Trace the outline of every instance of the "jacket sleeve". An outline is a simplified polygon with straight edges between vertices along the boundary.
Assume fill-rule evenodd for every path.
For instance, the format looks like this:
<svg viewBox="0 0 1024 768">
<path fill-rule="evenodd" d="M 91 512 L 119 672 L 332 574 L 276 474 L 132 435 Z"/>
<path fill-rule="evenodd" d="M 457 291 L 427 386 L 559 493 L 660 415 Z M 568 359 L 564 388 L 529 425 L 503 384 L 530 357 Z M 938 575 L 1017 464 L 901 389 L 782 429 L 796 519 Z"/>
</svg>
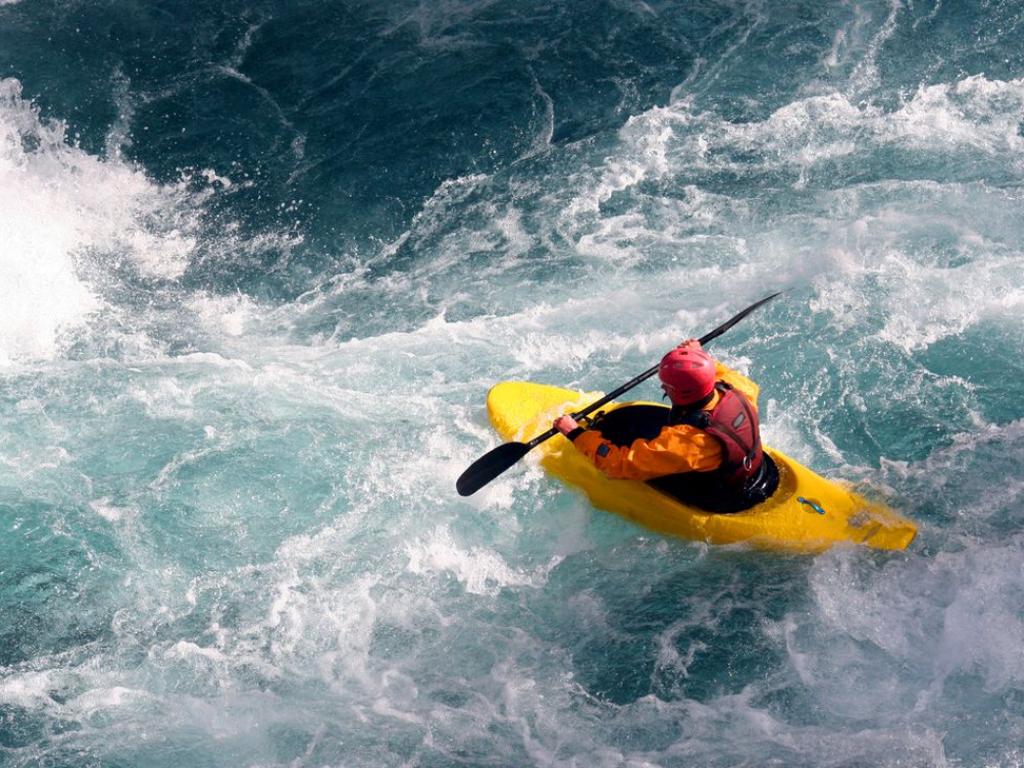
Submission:
<svg viewBox="0 0 1024 768">
<path fill-rule="evenodd" d="M 617 446 L 604 439 L 598 430 L 587 430 L 578 435 L 573 441 L 575 447 L 590 458 L 597 467 L 609 477 L 617 479 L 647 480 L 665 475 L 694 471 L 710 471 L 720 466 L 722 459 L 722 449 L 717 440 L 702 431 L 686 425 L 679 425 L 664 428 L 658 436 L 651 440 L 637 439 L 629 447 Z"/>
<path fill-rule="evenodd" d="M 726 366 L 720 362 L 716 360 L 716 378 L 730 385 L 736 390 L 745 396 L 755 409 L 758 410 L 758 404 L 759 386 L 747 377 Z"/>
</svg>

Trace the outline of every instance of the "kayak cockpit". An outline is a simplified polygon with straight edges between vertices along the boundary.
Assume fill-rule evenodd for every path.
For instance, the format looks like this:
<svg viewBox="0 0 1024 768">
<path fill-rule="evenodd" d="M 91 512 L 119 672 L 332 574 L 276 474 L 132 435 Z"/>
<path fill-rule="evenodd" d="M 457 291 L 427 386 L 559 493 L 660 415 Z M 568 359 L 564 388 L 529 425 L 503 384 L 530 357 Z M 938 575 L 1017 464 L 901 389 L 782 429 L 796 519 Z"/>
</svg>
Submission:
<svg viewBox="0 0 1024 768">
<path fill-rule="evenodd" d="M 779 469 L 766 451 L 759 473 L 741 489 L 725 485 L 717 473 L 689 472 L 660 477 L 647 482 L 650 486 L 680 502 L 713 513 L 733 513 L 745 511 L 769 499 L 779 486 Z M 598 415 L 591 426 L 599 430 L 605 439 L 619 446 L 628 446 L 638 439 L 654 439 L 668 423 L 671 409 L 662 405 L 644 403 L 638 404 L 626 403 Z"/>
</svg>

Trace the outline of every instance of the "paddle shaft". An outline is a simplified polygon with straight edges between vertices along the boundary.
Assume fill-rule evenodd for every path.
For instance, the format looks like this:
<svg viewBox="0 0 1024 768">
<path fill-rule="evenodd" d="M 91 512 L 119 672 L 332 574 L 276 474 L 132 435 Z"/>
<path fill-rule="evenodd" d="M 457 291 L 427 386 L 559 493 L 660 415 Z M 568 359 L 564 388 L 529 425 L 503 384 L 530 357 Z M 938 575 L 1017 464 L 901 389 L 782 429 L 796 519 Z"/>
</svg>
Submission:
<svg viewBox="0 0 1024 768">
<path fill-rule="evenodd" d="M 660 362 L 578 412 L 571 414 L 574 420 L 579 420 L 633 388 L 657 373 L 660 367 Z M 781 292 L 771 295 L 755 303 L 723 324 L 699 339 L 699 343 L 702 347 L 719 336 L 760 306 L 775 297 Z M 526 443 L 530 450 L 558 433 L 557 429 L 553 428 Z"/>
<path fill-rule="evenodd" d="M 503 444 L 483 455 L 467 468 L 458 479 L 456 485 L 459 494 L 463 496 L 471 495 L 519 461 L 529 451 L 560 432 L 553 428 L 525 443 L 512 441 Z M 654 375 L 660 369 L 660 364 L 652 367 L 573 415 L 574 420 L 582 418 Z M 759 307 L 772 299 L 780 293 L 774 293 L 751 305 L 715 329 L 698 340 L 702 346 L 719 336 Z"/>
</svg>

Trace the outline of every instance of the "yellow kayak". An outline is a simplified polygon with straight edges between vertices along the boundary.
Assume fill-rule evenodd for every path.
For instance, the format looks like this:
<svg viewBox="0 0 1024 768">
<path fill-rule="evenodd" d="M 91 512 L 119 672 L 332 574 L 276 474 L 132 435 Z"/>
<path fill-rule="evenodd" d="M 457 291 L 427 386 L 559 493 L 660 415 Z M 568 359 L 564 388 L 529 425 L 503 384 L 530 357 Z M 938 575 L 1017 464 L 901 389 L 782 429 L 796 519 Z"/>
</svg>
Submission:
<svg viewBox="0 0 1024 768">
<path fill-rule="evenodd" d="M 542 467 L 553 476 L 584 491 L 594 506 L 612 511 L 657 532 L 715 544 L 745 543 L 759 548 L 817 552 L 844 541 L 880 549 L 904 550 L 916 535 L 916 524 L 880 504 L 872 502 L 817 474 L 778 451 L 765 447 L 779 470 L 779 487 L 769 499 L 741 513 L 713 514 L 685 504 L 643 482 L 607 478 L 566 440 L 556 436 L 536 448 Z M 526 440 L 549 429 L 553 420 L 563 413 L 579 411 L 602 396 L 528 382 L 502 382 L 491 388 L 487 400 L 488 414 L 496 431 L 506 440 Z M 609 404 L 608 411 L 637 403 Z"/>
</svg>

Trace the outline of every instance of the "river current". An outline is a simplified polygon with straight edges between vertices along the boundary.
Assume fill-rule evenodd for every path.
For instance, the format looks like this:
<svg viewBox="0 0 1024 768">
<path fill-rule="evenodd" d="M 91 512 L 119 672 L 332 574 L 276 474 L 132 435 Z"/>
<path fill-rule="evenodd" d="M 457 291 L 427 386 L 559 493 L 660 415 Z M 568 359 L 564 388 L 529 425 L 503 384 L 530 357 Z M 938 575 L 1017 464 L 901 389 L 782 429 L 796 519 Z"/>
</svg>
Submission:
<svg viewBox="0 0 1024 768">
<path fill-rule="evenodd" d="M 361 2 L 0 0 L 0 763 L 4 766 L 630 766 L 1000 766 L 1024 766 L 1024 349 L 1024 6 L 996 0 L 786 1 L 472 0 Z M 677 341 L 704 333 L 755 299 L 780 288 L 788 292 L 716 341 L 713 352 L 760 383 L 765 440 L 823 474 L 887 502 L 921 526 L 916 542 L 899 554 L 841 547 L 817 556 L 779 555 L 664 538 L 597 509 L 526 461 L 467 500 L 455 495 L 454 479 L 496 440 L 483 407 L 489 385 L 510 378 L 607 391 L 648 367 Z"/>
</svg>

